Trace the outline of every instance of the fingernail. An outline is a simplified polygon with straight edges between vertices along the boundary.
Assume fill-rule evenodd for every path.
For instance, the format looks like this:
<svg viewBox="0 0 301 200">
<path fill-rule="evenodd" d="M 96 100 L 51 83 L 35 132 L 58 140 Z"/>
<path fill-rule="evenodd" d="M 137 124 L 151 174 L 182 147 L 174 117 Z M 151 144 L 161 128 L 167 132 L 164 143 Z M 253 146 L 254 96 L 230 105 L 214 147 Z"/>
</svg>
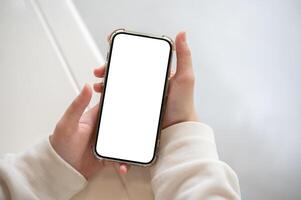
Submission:
<svg viewBox="0 0 301 200">
<path fill-rule="evenodd" d="M 122 165 L 120 167 L 120 173 L 122 174 L 126 174 L 127 173 L 127 169 L 126 166 Z"/>
<path fill-rule="evenodd" d="M 89 83 L 85 83 L 81 91 L 82 92 L 86 90 L 89 90 L 90 88 L 90 87 Z"/>
<path fill-rule="evenodd" d="M 182 37 L 184 43 L 185 41 L 186 43 L 186 32 L 183 33 L 183 39 Z"/>
</svg>

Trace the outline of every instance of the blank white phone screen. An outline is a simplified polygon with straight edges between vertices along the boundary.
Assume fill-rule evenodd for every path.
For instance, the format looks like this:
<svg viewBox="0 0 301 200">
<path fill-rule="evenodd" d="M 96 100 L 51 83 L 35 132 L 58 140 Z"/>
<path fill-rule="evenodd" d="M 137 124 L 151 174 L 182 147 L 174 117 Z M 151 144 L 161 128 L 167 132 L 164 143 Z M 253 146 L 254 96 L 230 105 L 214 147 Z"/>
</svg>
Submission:
<svg viewBox="0 0 301 200">
<path fill-rule="evenodd" d="M 150 163 L 153 159 L 155 152 L 155 147 L 160 115 L 161 107 L 164 94 L 164 88 L 167 74 L 171 45 L 167 40 L 155 38 L 139 36 L 125 33 L 118 33 L 113 40 L 113 45 L 111 51 L 111 57 L 109 63 L 107 80 L 100 118 L 96 148 L 96 153 L 103 157 L 125 160 L 145 164 Z"/>
</svg>

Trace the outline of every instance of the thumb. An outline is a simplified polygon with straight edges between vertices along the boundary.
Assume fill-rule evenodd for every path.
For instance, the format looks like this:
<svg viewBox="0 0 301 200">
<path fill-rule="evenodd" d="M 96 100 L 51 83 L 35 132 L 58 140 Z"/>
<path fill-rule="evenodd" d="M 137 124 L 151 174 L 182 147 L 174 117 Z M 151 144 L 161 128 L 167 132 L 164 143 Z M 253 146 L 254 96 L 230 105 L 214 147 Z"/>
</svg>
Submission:
<svg viewBox="0 0 301 200">
<path fill-rule="evenodd" d="M 186 39 L 186 34 L 185 32 L 181 32 L 177 35 L 175 43 L 176 47 L 177 65 L 176 72 L 175 76 L 180 76 L 189 74 L 193 73 L 192 64 L 191 52 L 187 42 Z"/>
<path fill-rule="evenodd" d="M 77 124 L 79 121 L 81 117 L 84 112 L 90 101 L 92 96 L 92 92 L 91 87 L 87 84 L 85 84 L 79 95 L 75 98 L 64 114 L 63 116 L 63 120 L 65 123 L 72 124 Z"/>
</svg>

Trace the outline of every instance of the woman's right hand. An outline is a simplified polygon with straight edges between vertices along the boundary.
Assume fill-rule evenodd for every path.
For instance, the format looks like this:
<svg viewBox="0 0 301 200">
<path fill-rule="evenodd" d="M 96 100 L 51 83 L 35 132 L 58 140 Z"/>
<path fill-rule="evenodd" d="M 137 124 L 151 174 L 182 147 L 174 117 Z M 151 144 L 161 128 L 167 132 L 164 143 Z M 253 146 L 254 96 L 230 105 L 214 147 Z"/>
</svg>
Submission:
<svg viewBox="0 0 301 200">
<path fill-rule="evenodd" d="M 194 100 L 194 90 L 195 78 L 192 63 L 191 52 L 186 39 L 186 32 L 181 32 L 177 34 L 175 42 L 177 63 L 176 70 L 175 74 L 172 73 L 170 77 L 167 105 L 163 121 L 163 129 L 174 124 L 187 121 L 198 121 L 197 113 L 195 109 Z"/>
</svg>

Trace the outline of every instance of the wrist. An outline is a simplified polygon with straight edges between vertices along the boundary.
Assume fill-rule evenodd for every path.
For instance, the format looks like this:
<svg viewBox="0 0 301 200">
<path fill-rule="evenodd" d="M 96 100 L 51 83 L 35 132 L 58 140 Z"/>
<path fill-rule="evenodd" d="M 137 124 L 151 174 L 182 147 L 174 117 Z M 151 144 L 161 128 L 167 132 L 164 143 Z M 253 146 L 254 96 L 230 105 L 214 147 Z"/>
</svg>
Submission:
<svg viewBox="0 0 301 200">
<path fill-rule="evenodd" d="M 181 116 L 179 116 L 173 119 L 165 120 L 163 122 L 162 129 L 164 129 L 170 126 L 180 123 L 184 122 L 193 121 L 199 122 L 199 119 L 197 114 L 195 110 L 193 111 Z"/>
</svg>

